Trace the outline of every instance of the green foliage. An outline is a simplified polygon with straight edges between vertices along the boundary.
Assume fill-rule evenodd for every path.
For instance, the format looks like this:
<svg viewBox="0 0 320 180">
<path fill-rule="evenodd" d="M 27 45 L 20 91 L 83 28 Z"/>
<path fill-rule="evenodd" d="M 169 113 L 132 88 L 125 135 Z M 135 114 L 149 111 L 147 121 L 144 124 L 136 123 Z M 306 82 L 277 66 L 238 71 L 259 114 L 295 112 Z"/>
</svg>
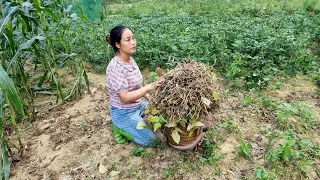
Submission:
<svg viewBox="0 0 320 180">
<path fill-rule="evenodd" d="M 291 13 L 284 11 L 272 12 L 243 10 L 238 12 L 227 12 L 210 16 L 191 15 L 186 13 L 168 14 L 157 12 L 145 14 L 137 12 L 133 14 L 128 14 L 120 20 L 109 19 L 107 24 L 124 24 L 132 28 L 137 38 L 138 47 L 137 52 L 134 56 L 142 68 L 148 66 L 152 69 L 159 67 L 174 67 L 180 59 L 189 55 L 198 60 L 213 65 L 224 74 L 225 79 L 240 79 L 245 87 L 264 87 L 276 75 L 280 73 L 291 75 L 301 72 L 307 73 L 313 70 L 314 66 L 312 64 L 317 61 L 317 58 L 307 54 L 307 47 L 311 40 L 319 30 L 319 26 L 316 25 L 316 20 L 318 16 L 314 17 L 310 16 L 304 11 L 298 11 Z M 163 24 L 163 26 L 158 26 L 158 24 Z M 175 60 L 171 59 L 175 56 Z"/>
<path fill-rule="evenodd" d="M 297 173 L 307 174 L 309 171 L 309 166 L 314 164 L 316 158 L 318 158 L 316 153 L 319 149 L 319 144 L 315 144 L 312 142 L 310 140 L 296 137 L 292 132 L 286 132 L 285 136 L 281 140 L 278 146 L 272 149 L 266 153 L 266 158 L 269 162 L 272 167 L 282 168 L 286 166 L 289 166 L 296 170 Z"/>
<path fill-rule="evenodd" d="M 265 168 L 258 168 L 255 172 L 255 174 L 257 178 L 257 179 L 262 180 L 272 180 L 276 179 L 275 174 L 272 172 L 267 171 Z"/>
<path fill-rule="evenodd" d="M 320 86 L 320 67 L 319 67 L 317 71 L 314 71 L 314 73 L 312 73 L 312 77 L 319 88 Z M 319 65 L 320 66 L 320 63 Z"/>
<path fill-rule="evenodd" d="M 115 6 L 117 10 L 111 14 L 121 18 L 111 17 L 103 20 L 94 22 L 80 21 L 73 27 L 75 48 L 75 52 L 79 54 L 89 62 L 94 64 L 97 69 L 104 70 L 108 62 L 114 54 L 111 48 L 105 43 L 105 36 L 114 26 L 122 24 L 131 28 L 137 37 L 137 53 L 133 55 L 141 68 L 148 67 L 153 70 L 157 67 L 173 67 L 183 58 L 189 55 L 198 60 L 215 66 L 224 76 L 225 80 L 234 80 L 240 85 L 248 88 L 259 87 L 264 87 L 277 75 L 294 75 L 298 72 L 306 73 L 313 72 L 318 58 L 308 54 L 307 47 L 319 37 L 320 31 L 317 21 L 319 14 L 310 15 L 309 4 L 313 2 L 313 8 L 320 9 L 320 4 L 316 5 L 313 1 L 305 1 L 309 3 L 277 1 L 273 2 L 250 1 L 236 2 L 207 0 L 190 2 L 186 1 L 165 1 L 149 0 L 142 3 L 134 1 L 138 4 L 128 5 L 125 1 L 118 5 L 114 4 L 107 6 L 107 8 Z M 158 6 L 149 6 L 155 2 Z"/>
<path fill-rule="evenodd" d="M 150 72 L 149 74 L 150 80 L 149 78 L 149 83 L 151 83 L 157 81 L 159 79 L 159 75 L 155 72 Z"/>
<path fill-rule="evenodd" d="M 210 130 L 206 133 L 206 134 L 205 138 L 202 143 L 201 145 L 203 149 L 203 152 L 201 156 L 199 156 L 199 159 L 201 163 L 207 164 L 207 163 L 216 167 L 218 167 L 219 163 L 219 160 L 223 157 L 217 153 L 218 145 L 214 141 L 215 134 L 214 131 Z"/>
<path fill-rule="evenodd" d="M 241 142 L 239 147 L 237 147 L 237 149 L 238 153 L 239 153 L 245 157 L 250 157 L 251 155 L 251 148 L 252 148 L 251 144 L 247 143 L 249 144 L 242 142 Z"/>
<path fill-rule="evenodd" d="M 133 146 L 131 150 L 131 155 L 145 158 L 148 154 L 145 150 L 144 148 L 136 146 Z"/>
<path fill-rule="evenodd" d="M 178 168 L 178 165 L 172 165 L 172 166 L 165 168 L 165 176 L 168 177 L 172 176 L 173 175 L 177 172 Z"/>
<path fill-rule="evenodd" d="M 254 99 L 251 97 L 244 97 L 244 99 L 243 100 L 246 105 L 248 105 L 252 103 Z"/>
<path fill-rule="evenodd" d="M 23 147 L 18 127 L 16 123 L 16 117 L 18 113 L 25 116 L 23 107 L 18 93 L 11 78 L 8 75 L 0 64 L 0 140 L 1 138 L 0 147 L 0 179 L 9 179 L 10 169 L 9 156 L 8 149 L 9 151 L 7 136 L 5 131 L 8 117 L 6 116 L 10 115 L 11 124 L 13 125 L 21 150 Z M 16 111 L 13 110 L 16 109 Z"/>
<path fill-rule="evenodd" d="M 279 104 L 277 107 L 278 111 L 276 120 L 278 121 L 279 125 L 282 130 L 287 130 L 291 129 L 298 132 L 304 132 L 311 129 L 314 126 L 318 126 L 320 121 L 315 119 L 313 115 L 314 109 L 310 107 L 305 103 L 307 102 L 296 102 L 292 105 L 287 103 Z"/>
<path fill-rule="evenodd" d="M 240 132 L 240 128 L 238 124 L 236 124 L 231 116 L 230 115 L 224 125 L 225 129 L 230 133 L 236 133 Z"/>
</svg>

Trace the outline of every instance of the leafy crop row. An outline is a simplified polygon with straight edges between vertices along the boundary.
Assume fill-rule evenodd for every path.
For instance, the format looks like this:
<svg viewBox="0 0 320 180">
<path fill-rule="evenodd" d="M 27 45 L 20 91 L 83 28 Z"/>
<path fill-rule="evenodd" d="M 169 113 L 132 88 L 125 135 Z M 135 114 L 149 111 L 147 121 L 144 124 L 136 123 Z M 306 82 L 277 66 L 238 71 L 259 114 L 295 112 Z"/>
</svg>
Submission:
<svg viewBox="0 0 320 180">
<path fill-rule="evenodd" d="M 319 39 L 320 29 L 319 15 L 302 10 L 294 12 L 284 11 L 277 11 L 271 12 L 260 10 L 248 10 L 244 9 L 236 12 L 228 11 L 224 13 L 212 15 L 191 15 L 186 13 L 170 14 L 156 12 L 144 14 L 136 11 L 129 11 L 125 14 L 110 18 L 107 18 L 107 30 L 110 30 L 113 26 L 121 24 L 128 26 L 133 30 L 137 38 L 138 51 L 134 56 L 142 68 L 147 67 L 153 69 L 157 67 L 174 67 L 179 60 L 190 55 L 193 58 L 212 65 L 224 74 L 225 79 L 239 79 L 247 87 L 265 86 L 277 74 L 293 75 L 299 72 L 307 73 L 314 70 L 317 66 L 316 62 L 320 60 L 309 53 L 308 48 L 311 42 Z M 88 37 L 88 35 L 79 38 L 91 39 L 91 43 L 81 48 L 85 55 L 89 62 L 95 63 L 100 65 L 106 64 L 112 54 L 103 55 L 105 45 L 103 41 L 104 34 L 100 32 L 99 37 Z M 93 25 L 96 29 L 102 29 L 101 25 L 97 23 Z M 93 51 L 84 51 L 83 48 L 91 49 Z"/>
</svg>

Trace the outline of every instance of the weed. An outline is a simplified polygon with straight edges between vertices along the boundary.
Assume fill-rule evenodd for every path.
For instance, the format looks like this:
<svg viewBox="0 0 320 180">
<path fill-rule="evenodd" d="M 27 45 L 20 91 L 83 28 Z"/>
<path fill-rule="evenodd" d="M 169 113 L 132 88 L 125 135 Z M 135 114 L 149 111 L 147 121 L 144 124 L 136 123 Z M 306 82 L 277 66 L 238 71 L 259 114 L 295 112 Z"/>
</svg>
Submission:
<svg viewBox="0 0 320 180">
<path fill-rule="evenodd" d="M 276 107 L 275 103 L 268 97 L 266 93 L 260 92 L 257 94 L 259 103 L 261 103 L 262 107 L 263 107 L 268 110 L 273 111 Z"/>
<path fill-rule="evenodd" d="M 235 133 L 240 132 L 240 128 L 239 125 L 235 124 L 231 116 L 230 115 L 227 121 L 226 120 L 224 127 L 225 125 L 225 129 L 229 131 L 229 133 Z"/>
<path fill-rule="evenodd" d="M 157 149 L 163 150 L 167 148 L 168 148 L 168 146 L 162 143 L 160 139 L 159 140 L 158 138 L 150 142 L 149 146 Z"/>
<path fill-rule="evenodd" d="M 275 84 L 270 86 L 271 89 L 280 89 L 282 83 L 280 82 L 282 81 L 277 81 Z"/>
<path fill-rule="evenodd" d="M 258 168 L 255 172 L 255 174 L 257 178 L 257 179 L 262 180 L 272 180 L 276 179 L 275 174 L 272 172 L 267 171 L 265 168 Z"/>
<path fill-rule="evenodd" d="M 178 165 L 172 165 L 172 166 L 165 168 L 165 176 L 168 177 L 169 177 L 175 174 L 178 169 Z"/>
<path fill-rule="evenodd" d="M 248 96 L 249 97 L 244 97 L 244 100 L 243 100 L 246 105 L 248 105 L 252 103 L 253 102 L 253 98 Z"/>
<path fill-rule="evenodd" d="M 209 164 L 215 166 L 213 167 L 218 167 L 219 163 L 218 163 L 221 158 L 223 158 L 223 156 L 219 155 L 216 151 L 218 147 L 219 146 L 215 143 L 214 142 L 214 135 L 215 137 L 214 131 L 209 130 L 206 135 L 205 138 L 205 139 L 202 143 L 202 147 L 204 151 L 203 152 L 202 156 L 199 156 L 199 161 L 204 164 L 208 163 Z"/>
<path fill-rule="evenodd" d="M 251 155 L 251 148 L 252 148 L 251 144 L 247 143 L 249 144 L 247 144 L 243 142 L 241 142 L 239 147 L 237 147 L 237 149 L 238 153 L 239 153 L 245 157 L 250 157 Z"/>
<path fill-rule="evenodd" d="M 147 158 L 148 153 L 146 152 L 144 148 L 136 146 L 133 146 L 131 150 L 131 155 L 145 158 L 146 156 Z"/>
<path fill-rule="evenodd" d="M 297 102 L 292 105 L 287 103 L 285 103 L 279 104 L 277 107 L 278 111 L 276 120 L 278 121 L 279 125 L 282 130 L 287 130 L 292 129 L 298 132 L 306 132 L 307 130 L 311 130 L 311 127 L 318 124 L 319 123 L 313 116 L 314 109 L 309 107 L 306 103 L 307 102 Z"/>
<path fill-rule="evenodd" d="M 316 152 L 320 149 L 318 146 L 313 144 L 310 140 L 298 138 L 294 133 L 290 131 L 286 131 L 284 137 L 276 148 L 270 149 L 266 154 L 266 158 L 269 162 L 272 167 L 276 168 L 280 171 L 287 167 L 292 168 L 296 171 L 297 174 L 301 174 L 302 176 L 306 176 L 309 171 L 310 165 L 314 164 L 314 160 L 318 157 Z"/>
</svg>

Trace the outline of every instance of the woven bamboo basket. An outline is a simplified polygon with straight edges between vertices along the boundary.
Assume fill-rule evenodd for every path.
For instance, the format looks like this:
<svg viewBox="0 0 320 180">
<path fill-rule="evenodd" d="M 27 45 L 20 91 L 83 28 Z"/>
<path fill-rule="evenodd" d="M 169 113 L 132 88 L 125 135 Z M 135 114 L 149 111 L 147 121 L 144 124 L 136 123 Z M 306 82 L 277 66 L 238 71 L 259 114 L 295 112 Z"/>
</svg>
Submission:
<svg viewBox="0 0 320 180">
<path fill-rule="evenodd" d="M 203 135 L 203 128 L 199 128 L 195 130 L 194 131 L 191 135 L 191 136 L 189 135 L 190 131 L 187 131 L 187 127 L 183 127 L 179 125 L 178 128 L 183 131 L 181 132 L 179 132 L 180 137 L 180 141 L 178 145 L 173 139 L 171 135 L 174 128 L 166 128 L 165 131 L 165 136 L 166 136 L 168 140 L 168 144 L 172 147 L 182 150 L 189 150 L 195 147 L 200 141 Z"/>
</svg>

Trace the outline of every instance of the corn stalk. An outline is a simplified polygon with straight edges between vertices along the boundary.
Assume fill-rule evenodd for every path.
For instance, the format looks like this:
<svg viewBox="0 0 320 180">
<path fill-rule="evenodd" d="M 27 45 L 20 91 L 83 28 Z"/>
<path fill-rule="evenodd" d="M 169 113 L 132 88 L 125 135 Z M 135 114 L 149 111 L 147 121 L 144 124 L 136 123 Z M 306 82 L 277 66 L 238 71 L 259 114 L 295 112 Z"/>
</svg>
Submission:
<svg viewBox="0 0 320 180">
<path fill-rule="evenodd" d="M 23 116 L 25 116 L 23 106 L 20 99 L 18 92 L 15 87 L 11 78 L 10 79 L 6 72 L 0 64 L 0 135 L 1 139 L 0 156 L 0 179 L 7 179 L 9 178 L 10 170 L 10 166 L 8 156 L 8 141 L 6 137 L 5 131 L 6 123 L 6 109 L 7 111 L 8 109 L 11 122 L 16 132 L 17 137 L 19 144 L 21 150 L 23 146 L 22 144 L 21 139 L 21 138 L 16 122 L 16 112 L 20 113 Z M 13 110 L 15 109 L 16 111 Z"/>
<path fill-rule="evenodd" d="M 54 89 L 57 93 L 57 102 L 81 96 L 82 88 L 83 83 L 89 84 L 85 69 L 82 60 L 71 64 L 77 70 L 75 85 L 72 91 L 70 91 L 66 97 L 58 71 L 59 68 L 65 65 L 71 65 L 66 62 L 73 58 L 76 54 L 72 52 L 72 41 L 69 29 L 73 21 L 77 20 L 77 15 L 71 11 L 73 5 L 68 5 L 68 1 L 54 0 L 32 0 L 28 1 L 14 0 L 1 1 L 0 36 L 0 56 L 1 60 L 0 73 L 0 133 L 1 139 L 0 146 L 0 180 L 4 179 L 8 179 L 10 172 L 10 165 L 8 159 L 8 155 L 10 152 L 9 142 L 5 136 L 5 130 L 6 126 L 11 125 L 15 130 L 19 145 L 19 151 L 23 147 L 20 134 L 17 127 L 17 121 L 27 118 L 34 121 L 34 91 L 44 89 Z M 29 78 L 30 74 L 25 69 L 26 63 L 34 65 L 34 74 L 41 67 L 43 74 L 37 81 L 35 86 L 31 87 Z"/>
</svg>

